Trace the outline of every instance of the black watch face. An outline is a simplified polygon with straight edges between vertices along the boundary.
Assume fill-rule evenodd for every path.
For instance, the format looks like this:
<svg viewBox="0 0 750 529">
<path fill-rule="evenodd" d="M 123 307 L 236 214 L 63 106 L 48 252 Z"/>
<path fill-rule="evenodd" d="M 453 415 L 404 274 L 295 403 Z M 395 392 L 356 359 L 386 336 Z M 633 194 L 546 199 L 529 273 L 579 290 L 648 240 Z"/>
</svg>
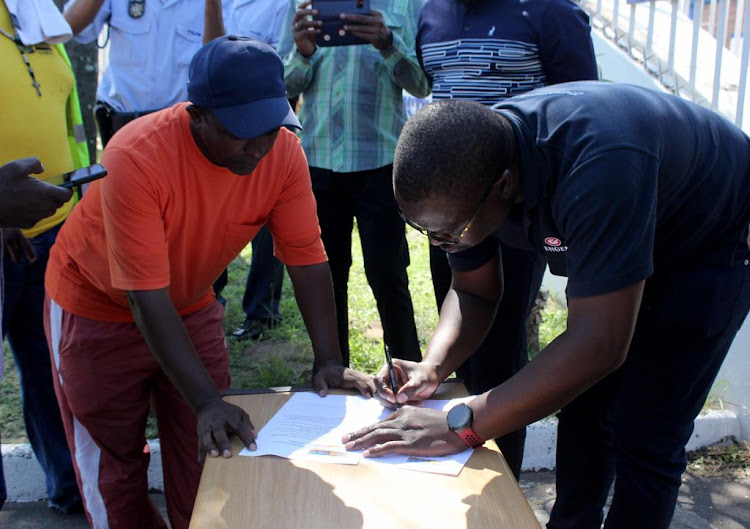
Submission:
<svg viewBox="0 0 750 529">
<path fill-rule="evenodd" d="M 472 419 L 472 411 L 470 407 L 465 404 L 459 404 L 451 409 L 448 414 L 447 419 L 448 426 L 452 430 L 460 430 L 470 426 Z"/>
</svg>

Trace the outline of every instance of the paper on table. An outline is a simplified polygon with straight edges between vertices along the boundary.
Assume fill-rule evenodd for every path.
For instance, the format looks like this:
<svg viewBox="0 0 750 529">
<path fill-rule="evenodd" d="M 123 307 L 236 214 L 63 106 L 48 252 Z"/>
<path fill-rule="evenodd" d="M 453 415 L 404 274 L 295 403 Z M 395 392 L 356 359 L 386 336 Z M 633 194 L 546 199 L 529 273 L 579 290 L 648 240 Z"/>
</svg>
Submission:
<svg viewBox="0 0 750 529">
<path fill-rule="evenodd" d="M 384 407 L 375 399 L 365 399 L 360 396 L 332 395 L 322 398 L 313 393 L 295 393 L 259 432 L 256 451 L 242 450 L 239 455 L 248 456 L 274 455 L 299 460 L 356 465 L 363 459 L 360 451 L 352 452 L 346 450 L 341 442 L 341 436 L 388 417 L 392 411 Z M 451 475 L 458 475 L 474 451 L 466 450 L 453 456 L 430 457 L 418 457 L 402 455 L 392 455 L 379 458 L 364 458 L 367 464 L 388 465 L 411 470 Z M 473 397 L 459 399 L 424 401 L 423 406 L 435 409 L 448 409 L 460 402 L 465 402 Z"/>
</svg>

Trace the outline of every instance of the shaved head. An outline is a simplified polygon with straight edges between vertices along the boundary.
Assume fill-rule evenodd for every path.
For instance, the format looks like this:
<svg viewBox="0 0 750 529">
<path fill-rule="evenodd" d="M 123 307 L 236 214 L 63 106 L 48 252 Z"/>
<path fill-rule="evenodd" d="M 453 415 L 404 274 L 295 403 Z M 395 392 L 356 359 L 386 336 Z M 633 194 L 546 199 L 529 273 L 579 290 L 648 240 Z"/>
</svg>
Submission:
<svg viewBox="0 0 750 529">
<path fill-rule="evenodd" d="M 399 138 L 395 154 L 393 171 L 394 187 L 401 199 L 410 202 L 418 202 L 430 196 L 437 195 L 473 203 L 479 200 L 482 193 L 506 169 L 514 164 L 516 145 L 515 135 L 508 120 L 479 103 L 469 101 L 447 100 L 427 105 L 407 121 Z"/>
</svg>

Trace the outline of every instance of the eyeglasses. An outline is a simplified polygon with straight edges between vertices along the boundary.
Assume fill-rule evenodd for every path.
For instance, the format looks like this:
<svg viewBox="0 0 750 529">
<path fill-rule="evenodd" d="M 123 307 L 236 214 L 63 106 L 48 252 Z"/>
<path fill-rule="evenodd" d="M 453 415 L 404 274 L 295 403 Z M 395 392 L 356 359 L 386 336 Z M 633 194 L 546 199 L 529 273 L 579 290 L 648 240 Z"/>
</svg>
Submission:
<svg viewBox="0 0 750 529">
<path fill-rule="evenodd" d="M 469 230 L 472 224 L 480 212 L 482 207 L 488 198 L 496 182 L 494 180 L 484 193 L 476 209 L 458 236 L 449 238 L 437 234 L 440 232 L 434 232 L 423 227 L 406 217 L 400 209 L 398 210 L 400 216 L 404 222 L 424 235 L 431 239 L 444 244 L 455 245 L 459 243 Z"/>
</svg>

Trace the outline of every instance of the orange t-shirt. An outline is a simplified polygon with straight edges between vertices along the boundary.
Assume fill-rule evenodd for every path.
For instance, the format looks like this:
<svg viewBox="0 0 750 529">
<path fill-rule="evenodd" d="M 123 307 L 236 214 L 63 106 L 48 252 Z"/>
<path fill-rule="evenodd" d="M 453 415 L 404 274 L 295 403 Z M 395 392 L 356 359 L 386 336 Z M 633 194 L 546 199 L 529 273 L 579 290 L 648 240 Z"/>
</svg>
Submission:
<svg viewBox="0 0 750 529">
<path fill-rule="evenodd" d="M 206 307 L 214 298 L 212 283 L 266 223 L 274 237 L 275 256 L 287 265 L 309 265 L 326 262 L 306 159 L 296 135 L 282 128 L 272 149 L 249 175 L 237 175 L 213 164 L 201 153 L 190 133 L 187 103 L 180 104 L 132 122 L 114 137 L 103 154 L 102 161 L 109 174 L 92 185 L 65 223 L 50 254 L 45 283 L 47 294 L 68 312 L 91 319 L 115 322 L 134 321 L 124 291 L 169 288 L 170 297 L 181 315 Z"/>
</svg>

